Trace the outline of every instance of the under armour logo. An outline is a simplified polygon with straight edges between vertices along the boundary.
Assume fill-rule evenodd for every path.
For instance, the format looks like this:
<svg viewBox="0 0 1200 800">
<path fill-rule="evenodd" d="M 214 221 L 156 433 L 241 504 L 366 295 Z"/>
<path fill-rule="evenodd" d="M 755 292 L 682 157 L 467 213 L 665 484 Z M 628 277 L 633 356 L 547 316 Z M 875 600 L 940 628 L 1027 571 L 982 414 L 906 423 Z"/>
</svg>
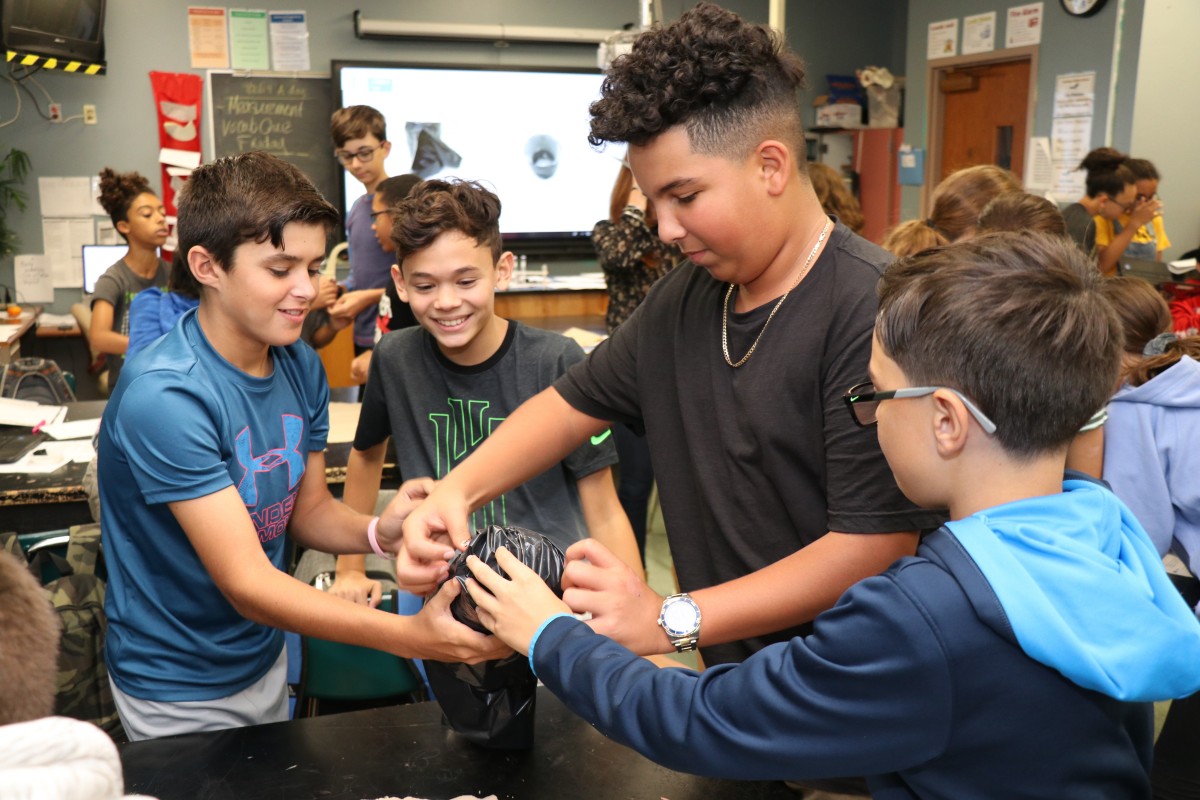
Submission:
<svg viewBox="0 0 1200 800">
<path fill-rule="evenodd" d="M 300 450 L 304 428 L 304 421 L 300 416 L 283 414 L 282 418 L 285 446 L 269 450 L 260 456 L 254 457 L 250 429 L 244 428 L 235 439 L 235 453 L 239 464 L 243 469 L 243 475 L 237 486 L 238 493 L 247 507 L 255 507 L 258 501 L 257 474 L 270 472 L 282 465 L 286 465 L 289 473 L 288 490 L 294 489 L 304 472 L 305 459 Z"/>
</svg>

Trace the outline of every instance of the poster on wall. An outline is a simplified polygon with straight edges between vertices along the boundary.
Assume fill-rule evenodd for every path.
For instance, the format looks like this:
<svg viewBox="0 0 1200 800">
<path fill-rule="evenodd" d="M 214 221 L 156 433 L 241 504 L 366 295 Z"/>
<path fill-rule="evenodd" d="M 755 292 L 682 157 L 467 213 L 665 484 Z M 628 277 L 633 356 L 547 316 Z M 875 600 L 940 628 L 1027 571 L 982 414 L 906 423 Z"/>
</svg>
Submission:
<svg viewBox="0 0 1200 800">
<path fill-rule="evenodd" d="M 229 68 L 226 9 L 222 7 L 211 7 L 189 6 L 187 10 L 191 67 L 195 69 L 214 68 Z"/>
<path fill-rule="evenodd" d="M 269 68 L 269 54 L 267 13 L 264 9 L 230 9 L 229 29 L 233 69 L 256 70 L 265 70 Z"/>
<path fill-rule="evenodd" d="M 1090 71 L 1057 75 L 1053 103 L 1053 121 L 1051 139 L 1054 180 L 1051 190 L 1053 198 L 1061 202 L 1073 201 L 1085 193 L 1085 172 L 1079 169 L 1079 164 L 1090 149 L 1095 101 L 1096 72 Z"/>
<path fill-rule="evenodd" d="M 275 71 L 288 72 L 305 72 L 311 69 L 307 15 L 302 9 L 295 11 L 272 11 L 269 15 L 270 41 L 272 57 L 272 67 Z"/>
<path fill-rule="evenodd" d="M 1006 37 L 1005 44 L 1006 48 L 1040 45 L 1043 16 L 1043 2 L 1038 2 L 1025 5 L 1008 8 L 1007 13 Z"/>
<path fill-rule="evenodd" d="M 995 49 L 996 11 L 964 17 L 962 51 L 964 55 L 991 52 Z"/>
<path fill-rule="evenodd" d="M 928 27 L 927 50 L 927 59 L 931 60 L 957 56 L 958 18 L 929 23 Z"/>
</svg>

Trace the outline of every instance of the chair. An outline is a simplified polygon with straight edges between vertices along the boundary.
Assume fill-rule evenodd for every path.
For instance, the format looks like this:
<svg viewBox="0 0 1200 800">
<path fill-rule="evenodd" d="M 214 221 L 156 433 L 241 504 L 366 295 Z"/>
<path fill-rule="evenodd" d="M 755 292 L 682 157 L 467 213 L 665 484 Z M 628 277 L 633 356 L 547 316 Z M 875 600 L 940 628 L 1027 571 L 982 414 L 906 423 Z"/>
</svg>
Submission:
<svg viewBox="0 0 1200 800">
<path fill-rule="evenodd" d="M 110 392 L 109 381 L 109 373 L 105 363 L 104 353 L 99 353 L 91 346 L 90 333 L 92 313 L 90 306 L 83 303 L 76 303 L 71 306 L 70 311 L 75 318 L 85 339 L 88 343 L 90 358 L 88 373 L 97 375 L 97 386 L 102 397 L 108 397 Z"/>
<path fill-rule="evenodd" d="M 414 668 L 408 660 L 383 651 L 305 636 L 301 640 L 301 673 L 296 703 L 296 717 L 319 716 L 320 701 L 377 701 L 374 705 L 386 705 L 400 701 L 412 702 L 424 699 L 424 687 Z M 390 594 L 384 596 L 379 608 L 387 613 L 394 613 L 394 598 Z"/>
</svg>

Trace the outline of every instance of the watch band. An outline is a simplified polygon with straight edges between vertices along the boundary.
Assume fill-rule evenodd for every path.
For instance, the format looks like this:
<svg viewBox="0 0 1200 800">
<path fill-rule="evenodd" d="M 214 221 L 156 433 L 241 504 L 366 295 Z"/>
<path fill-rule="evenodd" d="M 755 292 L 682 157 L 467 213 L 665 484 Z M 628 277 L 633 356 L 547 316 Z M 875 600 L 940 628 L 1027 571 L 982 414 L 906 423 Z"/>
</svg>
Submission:
<svg viewBox="0 0 1200 800">
<path fill-rule="evenodd" d="M 395 559 L 395 554 L 384 551 L 379 544 L 377 538 L 377 525 L 380 518 L 377 516 L 371 519 L 368 525 L 367 532 L 367 536 L 369 543 L 375 554 L 381 557 L 389 559 Z"/>
</svg>

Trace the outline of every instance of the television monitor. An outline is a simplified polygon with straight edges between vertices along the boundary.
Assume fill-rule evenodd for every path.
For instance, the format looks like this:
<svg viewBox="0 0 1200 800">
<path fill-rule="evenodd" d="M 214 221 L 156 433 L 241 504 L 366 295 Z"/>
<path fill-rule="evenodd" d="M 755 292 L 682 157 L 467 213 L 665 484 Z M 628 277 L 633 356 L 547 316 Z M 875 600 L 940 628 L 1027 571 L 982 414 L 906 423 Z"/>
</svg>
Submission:
<svg viewBox="0 0 1200 800">
<path fill-rule="evenodd" d="M 500 226 L 508 248 L 591 254 L 591 232 L 596 222 L 608 217 L 611 192 L 624 152 L 623 145 L 594 149 L 588 142 L 590 104 L 599 97 L 603 75 L 598 69 L 486 66 L 456 66 L 334 61 L 333 68 L 339 107 L 362 104 L 374 107 L 384 115 L 392 149 L 385 166 L 389 177 L 413 172 L 424 178 L 459 178 L 480 181 L 496 192 L 502 203 Z M 348 211 L 365 190 L 360 183 L 343 169 L 343 208 Z"/>
<path fill-rule="evenodd" d="M 119 245 L 82 245 L 82 255 L 84 286 L 84 292 L 89 295 L 94 293 L 96 282 L 107 270 L 127 253 L 128 245 L 123 244 Z"/>
<path fill-rule="evenodd" d="M 0 34 L 6 47 L 20 52 L 75 61 L 99 63 L 104 61 L 104 25 L 106 0 L 1 0 L 0 5 Z"/>
</svg>

